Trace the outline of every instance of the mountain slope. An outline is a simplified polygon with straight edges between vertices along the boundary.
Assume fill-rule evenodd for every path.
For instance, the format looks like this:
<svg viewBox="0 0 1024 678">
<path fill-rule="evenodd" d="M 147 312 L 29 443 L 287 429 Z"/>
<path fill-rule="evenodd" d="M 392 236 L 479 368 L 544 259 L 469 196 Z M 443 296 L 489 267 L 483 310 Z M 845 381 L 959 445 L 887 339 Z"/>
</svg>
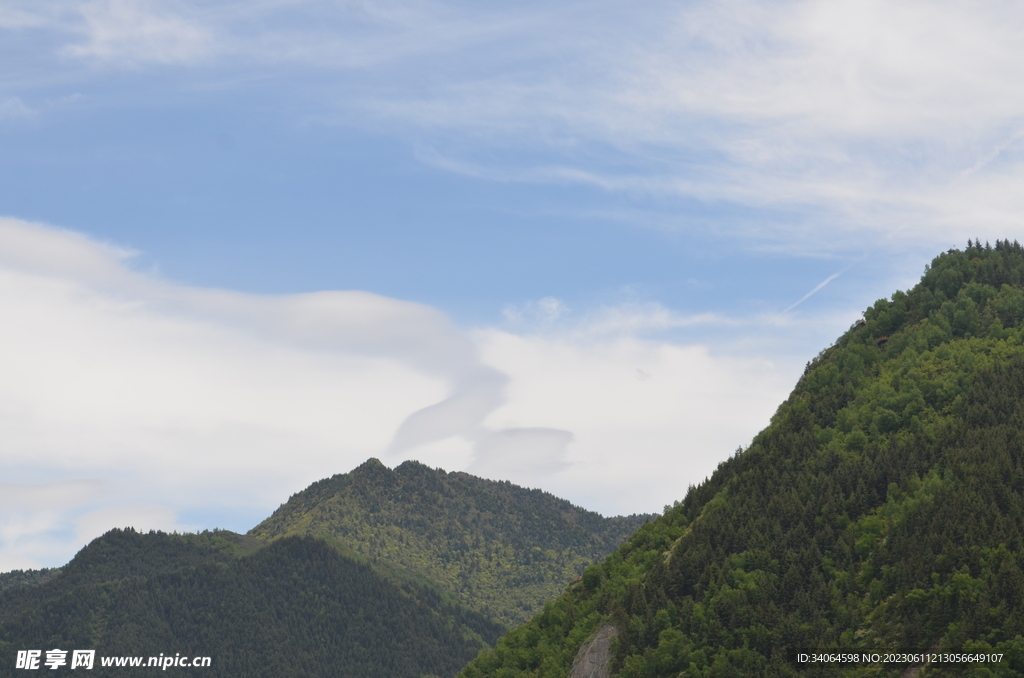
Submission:
<svg viewBox="0 0 1024 678">
<path fill-rule="evenodd" d="M 13 667 L 17 649 L 96 649 L 98 656 L 210 655 L 212 666 L 194 669 L 173 668 L 177 676 L 200 676 L 418 678 L 424 675 L 450 676 L 500 633 L 500 625 L 451 601 L 427 585 L 382 575 L 366 564 L 344 557 L 321 540 L 291 536 L 251 552 L 255 539 L 223 532 L 194 535 L 141 534 L 116 529 L 91 543 L 54 578 L 37 586 L 0 592 L 0 666 Z M 120 675 L 124 668 L 104 668 L 97 664 L 92 675 Z"/>
<path fill-rule="evenodd" d="M 248 536 L 220 531 L 181 535 L 114 530 L 91 542 L 65 567 L 44 572 L 17 572 L 0 578 L 0 667 L 13 666 L 18 649 L 95 649 L 98 656 L 157 657 L 160 653 L 211 656 L 213 666 L 196 670 L 174 667 L 178 675 L 280 677 L 418 678 L 451 675 L 499 637 L 505 623 L 524 618 L 580 572 L 585 564 L 610 553 L 646 516 L 606 519 L 542 492 L 408 463 L 392 471 L 373 459 L 352 472 L 319 482 L 293 497 Z M 95 666 L 96 675 L 117 675 L 119 668 Z"/>
<path fill-rule="evenodd" d="M 351 472 L 320 481 L 294 496 L 248 534 L 266 540 L 299 534 L 325 538 L 376 562 L 395 564 L 426 577 L 467 604 L 509 625 L 523 622 L 539 610 L 544 600 L 558 594 L 586 565 L 610 553 L 643 522 L 653 517 L 642 515 L 606 518 L 539 490 L 530 490 L 505 482 L 490 481 L 462 473 L 449 473 L 414 462 L 405 462 L 392 471 L 373 458 Z"/>
<path fill-rule="evenodd" d="M 660 518 L 645 525 L 612 556 L 585 571 L 584 577 L 528 624 L 512 632 L 463 670 L 463 678 L 566 677 L 578 652 L 600 628 L 618 635 L 611 645 L 610 675 L 632 678 L 691 676 L 902 675 L 910 665 L 799 665 L 793 661 L 793 650 L 927 650 L 1002 653 L 1002 661 L 987 665 L 929 664 L 922 676 L 1024 676 L 1024 255 L 1019 243 L 998 242 L 995 248 L 974 245 L 936 257 L 915 289 L 875 303 L 855 325 L 813 361 L 794 390 L 749 448 L 723 463 L 713 476 Z"/>
</svg>

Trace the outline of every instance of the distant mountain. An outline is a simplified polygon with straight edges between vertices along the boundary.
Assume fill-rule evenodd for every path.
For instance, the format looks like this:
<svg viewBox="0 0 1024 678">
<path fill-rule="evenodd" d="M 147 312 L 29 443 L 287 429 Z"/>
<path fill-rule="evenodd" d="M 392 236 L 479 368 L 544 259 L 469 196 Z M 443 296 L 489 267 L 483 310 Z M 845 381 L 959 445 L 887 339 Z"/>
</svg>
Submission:
<svg viewBox="0 0 1024 678">
<path fill-rule="evenodd" d="M 18 571 L 0 575 L 0 675 L 15 665 L 17 650 L 92 649 L 106 657 L 158 657 L 160 653 L 211 656 L 211 667 L 172 670 L 179 676 L 270 678 L 449 678 L 516 621 L 526 619 L 581 572 L 585 565 L 608 554 L 648 517 L 604 518 L 546 493 L 407 462 L 393 471 L 372 459 L 350 473 L 323 480 L 296 495 L 247 536 L 221 531 L 181 535 L 114 530 L 91 542 L 65 567 L 46 571 Z M 122 675 L 127 668 L 96 666 L 90 675 Z"/>
<path fill-rule="evenodd" d="M 994 246 L 975 244 L 937 256 L 916 288 L 879 301 L 810 364 L 794 390 L 750 447 L 722 463 L 713 475 L 660 518 L 645 525 L 611 556 L 586 570 L 582 578 L 530 622 L 506 635 L 459 674 L 464 678 L 556 678 L 611 675 L 620 678 L 846 676 L 1024 676 L 1024 250 L 1017 242 L 997 242 Z M 932 651 L 948 658 L 929 663 L 919 658 L 885 664 L 795 661 L 797 652 Z"/>
<path fill-rule="evenodd" d="M 8 589 L 0 595 L 0 674 L 12 675 L 17 650 L 95 649 L 100 657 L 175 655 L 212 657 L 210 668 L 172 668 L 175 676 L 279 678 L 419 678 L 427 675 L 450 676 L 503 631 L 497 623 L 452 601 L 429 584 L 384 573 L 341 554 L 321 540 L 294 536 L 266 545 L 253 538 L 226 532 L 180 535 L 114 530 L 87 545 L 57 576 L 37 586 Z M 90 675 L 124 675 L 126 667 L 102 667 L 97 661 Z"/>
<path fill-rule="evenodd" d="M 548 493 L 456 472 L 450 473 L 409 461 L 392 470 L 373 458 L 351 472 L 320 481 L 297 494 L 248 534 L 266 540 L 302 534 L 326 539 L 375 562 L 396 565 L 428 578 L 469 606 L 511 626 L 524 621 L 540 610 L 545 600 L 557 595 L 586 565 L 609 554 L 652 515 L 607 518 L 575 506 Z"/>
</svg>

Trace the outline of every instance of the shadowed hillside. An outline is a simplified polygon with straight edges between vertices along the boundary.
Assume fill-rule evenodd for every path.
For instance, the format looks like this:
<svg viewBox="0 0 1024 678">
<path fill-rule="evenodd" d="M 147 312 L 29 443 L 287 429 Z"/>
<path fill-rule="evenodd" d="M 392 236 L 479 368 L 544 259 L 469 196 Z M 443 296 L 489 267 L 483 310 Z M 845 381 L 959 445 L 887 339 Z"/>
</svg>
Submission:
<svg viewBox="0 0 1024 678">
<path fill-rule="evenodd" d="M 0 668 L 13 669 L 17 649 L 95 649 L 98 656 L 206 655 L 213 659 L 210 668 L 172 668 L 178 676 L 285 678 L 289 677 L 418 678 L 424 675 L 450 676 L 500 633 L 500 625 L 450 600 L 430 585 L 383 575 L 368 565 L 341 555 L 321 540 L 291 536 L 252 552 L 255 539 L 225 532 L 179 535 L 115 530 L 92 542 L 54 578 L 35 587 L 23 587 L 0 593 Z M 157 669 L 102 668 L 98 663 L 88 675 L 115 676 L 131 672 L 151 673 Z"/>
</svg>

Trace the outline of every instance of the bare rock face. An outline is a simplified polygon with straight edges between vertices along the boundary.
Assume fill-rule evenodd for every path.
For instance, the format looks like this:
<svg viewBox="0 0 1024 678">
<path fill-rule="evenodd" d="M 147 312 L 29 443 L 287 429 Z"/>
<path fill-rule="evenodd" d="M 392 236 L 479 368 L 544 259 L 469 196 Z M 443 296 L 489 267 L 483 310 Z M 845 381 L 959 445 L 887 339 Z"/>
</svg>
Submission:
<svg viewBox="0 0 1024 678">
<path fill-rule="evenodd" d="M 573 663 L 569 678 L 610 678 L 611 642 L 618 632 L 614 625 L 609 623 L 603 626 L 592 639 L 581 647 Z"/>
</svg>

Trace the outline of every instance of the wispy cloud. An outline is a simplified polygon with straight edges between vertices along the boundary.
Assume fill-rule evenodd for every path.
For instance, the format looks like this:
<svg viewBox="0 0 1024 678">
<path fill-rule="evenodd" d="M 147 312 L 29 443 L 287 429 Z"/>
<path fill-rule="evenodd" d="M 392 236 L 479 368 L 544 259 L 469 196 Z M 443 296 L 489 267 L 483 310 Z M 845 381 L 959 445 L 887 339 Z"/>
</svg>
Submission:
<svg viewBox="0 0 1024 678">
<path fill-rule="evenodd" d="M 30 108 L 18 97 L 9 97 L 0 103 L 0 122 L 15 120 L 26 120 L 34 117 L 34 111 Z"/>
<path fill-rule="evenodd" d="M 82 5 L 85 40 L 68 46 L 65 51 L 70 56 L 117 63 L 125 66 L 136 67 L 150 63 L 172 64 L 194 63 L 210 55 L 216 45 L 214 34 L 210 27 L 186 16 L 179 5 L 174 13 L 175 3 L 155 3 L 144 0 L 94 0 Z"/>
<path fill-rule="evenodd" d="M 68 10 L 53 2 L 15 3 L 9 30 L 52 28 L 66 56 L 124 66 L 203 64 L 213 80 L 219 67 L 233 79 L 247 70 L 263 79 L 274 72 L 279 87 L 309 104 L 303 119 L 372 128 L 410 140 L 433 166 L 490 180 L 580 184 L 615 193 L 648 194 L 798 214 L 759 232 L 740 222 L 718 226 L 757 243 L 839 249 L 854 246 L 864 233 L 893 242 L 947 242 L 971 235 L 1000 236 L 1024 215 L 1016 185 L 1024 172 L 1024 154 L 1018 143 L 1024 107 L 1024 10 L 1009 2 L 834 3 L 823 0 L 793 0 L 769 5 L 742 0 L 680 4 L 657 0 L 638 12 L 633 4 L 614 0 L 484 6 L 440 0 L 335 3 L 324 0 L 194 1 L 95 0 Z"/>
<path fill-rule="evenodd" d="M 400 96 L 376 97 L 376 111 L 442 133 L 450 129 L 470 139 L 438 141 L 420 157 L 436 166 L 489 180 L 584 184 L 609 191 L 685 197 L 704 201 L 809 214 L 815 228 L 789 227 L 783 220 L 759 235 L 741 227 L 741 235 L 796 244 L 800 239 L 825 249 L 850 247 L 866 231 L 883 240 L 946 242 L 966 238 L 965 224 L 994 237 L 1024 215 L 1024 206 L 1008 186 L 1019 180 L 1024 158 L 1015 145 L 1024 108 L 1023 11 L 1000 2 L 968 6 L 958 3 L 846 4 L 806 1 L 767 5 L 744 2 L 649 6 L 658 23 L 627 22 L 599 48 L 570 34 L 562 44 L 580 58 L 545 64 L 545 70 L 507 71 L 504 76 L 446 81 L 428 91 L 404 91 Z M 494 148 L 525 144 L 541 157 L 509 152 L 496 163 Z"/>
</svg>

